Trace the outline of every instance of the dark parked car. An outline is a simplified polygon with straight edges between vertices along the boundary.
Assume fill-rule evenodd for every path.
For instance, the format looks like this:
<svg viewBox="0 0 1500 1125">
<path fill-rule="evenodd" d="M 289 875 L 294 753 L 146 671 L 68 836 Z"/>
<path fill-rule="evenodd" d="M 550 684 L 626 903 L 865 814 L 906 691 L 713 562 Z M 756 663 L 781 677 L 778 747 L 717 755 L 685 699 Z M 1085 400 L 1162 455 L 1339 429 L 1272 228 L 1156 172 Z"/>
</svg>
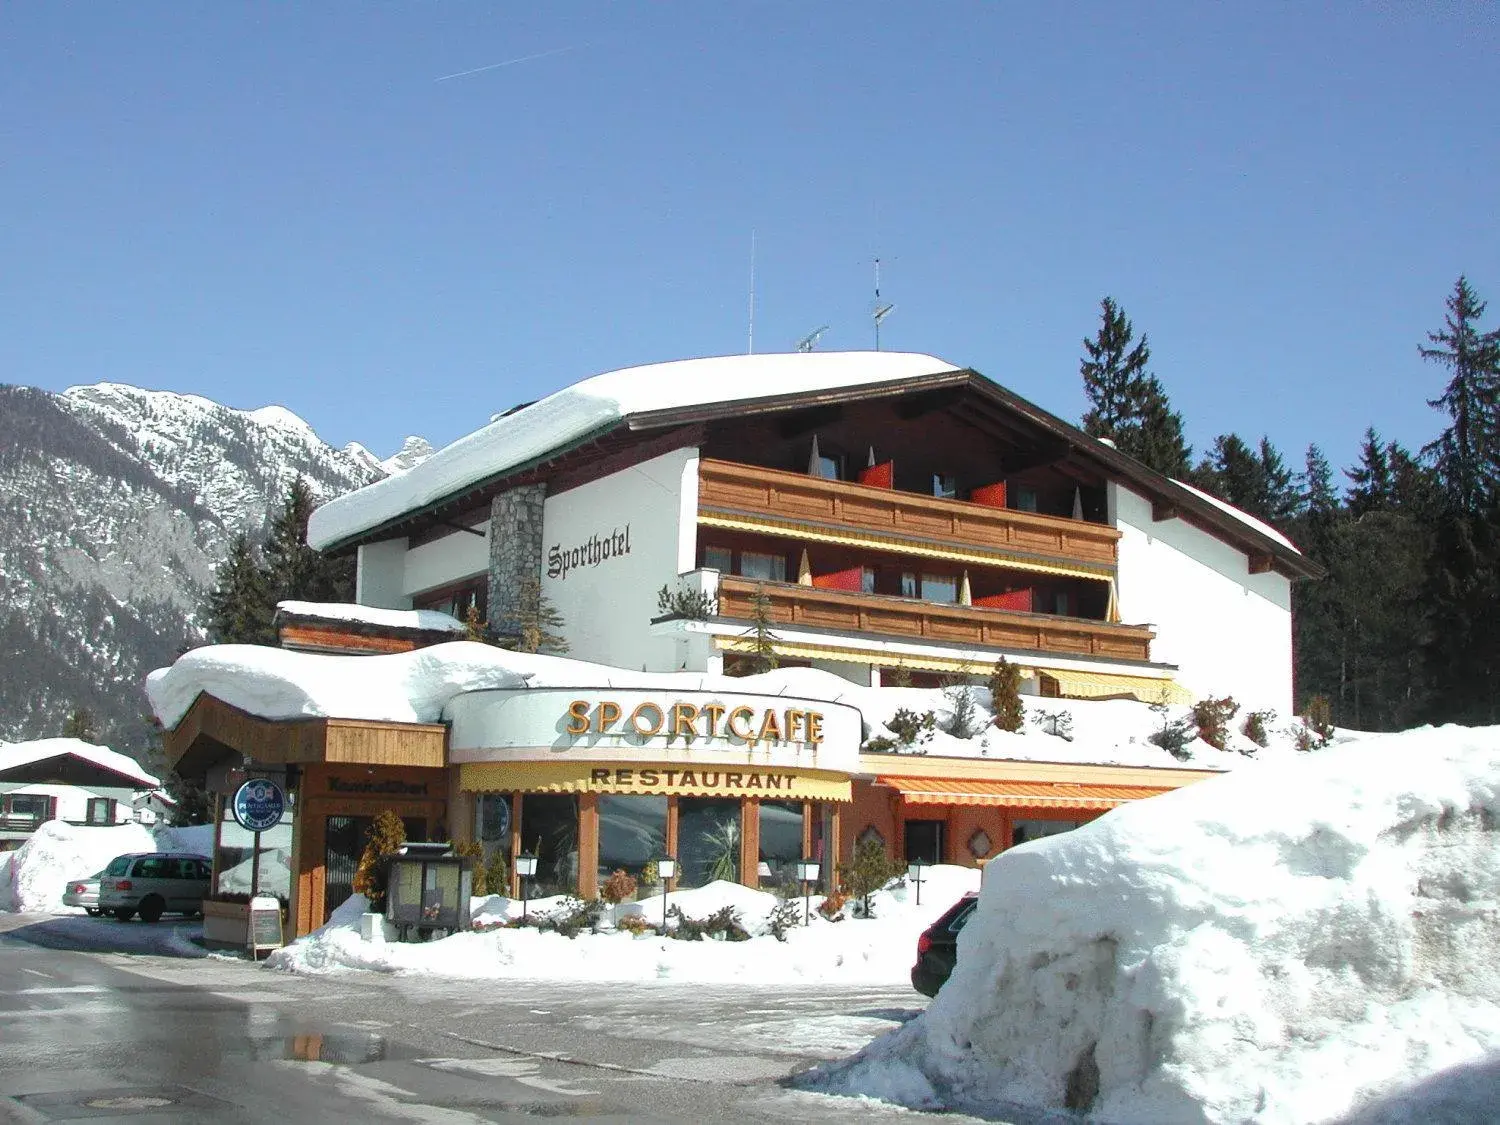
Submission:
<svg viewBox="0 0 1500 1125">
<path fill-rule="evenodd" d="M 916 990 L 930 997 L 935 995 L 947 980 L 956 964 L 958 933 L 971 918 L 977 906 L 978 893 L 968 893 L 942 915 L 920 936 L 917 946 L 917 959 L 911 971 L 912 984 Z"/>
</svg>

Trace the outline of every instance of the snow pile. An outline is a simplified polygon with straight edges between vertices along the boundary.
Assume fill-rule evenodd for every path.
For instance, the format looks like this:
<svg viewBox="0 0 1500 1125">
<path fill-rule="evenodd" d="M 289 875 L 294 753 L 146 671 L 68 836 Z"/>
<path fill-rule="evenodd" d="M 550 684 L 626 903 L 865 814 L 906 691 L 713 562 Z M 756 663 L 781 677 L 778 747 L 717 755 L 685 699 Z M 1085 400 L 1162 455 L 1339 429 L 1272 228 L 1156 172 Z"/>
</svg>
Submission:
<svg viewBox="0 0 1500 1125">
<path fill-rule="evenodd" d="M 107 827 L 86 827 L 51 821 L 42 824 L 20 849 L 0 857 L 0 910 L 30 913 L 60 913 L 75 910 L 61 903 L 68 881 L 96 875 L 117 855 L 158 850 L 151 830 L 135 823 Z"/>
<path fill-rule="evenodd" d="M 135 760 L 111 749 L 75 738 L 60 737 L 10 744 L 0 744 L 0 772 L 50 759 L 70 756 L 120 775 L 121 788 L 133 786 L 142 789 L 156 789 L 161 783 L 158 779 L 145 772 Z"/>
<path fill-rule="evenodd" d="M 828 922 L 816 913 L 821 897 L 812 896 L 813 924 L 791 928 L 784 943 L 767 934 L 768 917 L 780 901 L 773 894 L 722 881 L 695 890 L 672 892 L 666 901 L 692 919 L 704 918 L 726 905 L 739 910 L 742 924 L 755 936 L 744 942 L 695 942 L 624 932 L 585 933 L 573 939 L 528 928 L 463 933 L 427 943 L 367 943 L 360 939 L 358 922 L 366 903 L 358 895 L 337 909 L 326 926 L 272 954 L 267 965 L 287 971 L 320 974 L 367 970 L 471 979 L 540 979 L 598 981 L 662 980 L 729 984 L 748 979 L 829 981 L 896 986 L 907 985 L 919 933 L 964 893 L 978 888 L 978 870 L 935 866 L 924 871 L 921 906 L 915 905 L 913 889 L 900 882 L 874 896 L 874 918 Z M 520 916 L 521 902 L 494 896 L 474 901 L 473 916 L 479 923 Z M 658 924 L 663 914 L 660 895 L 620 906 L 618 915 L 638 914 Z M 527 909 L 533 916 L 559 907 L 560 899 L 532 900 Z M 805 904 L 794 898 L 800 920 Z"/>
<path fill-rule="evenodd" d="M 1500 1051 L 1500 780 L 1500 729 L 1447 728 L 1373 737 L 1294 761 L 1265 763 L 1117 810 L 1075 832 L 1021 845 L 988 865 L 978 912 L 961 934 L 957 972 L 923 1016 L 807 1082 L 818 1090 L 884 1098 L 913 1106 L 945 1105 L 992 1113 L 1010 1106 L 1088 1109 L 1096 1119 L 1119 1123 L 1332 1121 L 1384 1099 L 1382 1120 L 1430 1120 L 1393 1111 L 1405 1088 Z M 1500 1104 L 1500 1082 L 1490 1070 L 1487 1104 Z"/>
<path fill-rule="evenodd" d="M 116 855 L 158 851 L 184 852 L 208 857 L 212 854 L 213 825 L 152 830 L 139 824 L 125 824 L 108 827 L 79 826 L 51 820 L 42 824 L 20 848 L 0 855 L 0 911 L 28 913 L 75 913 L 78 909 L 64 906 L 60 900 L 70 881 L 99 874 Z"/>
<path fill-rule="evenodd" d="M 466 632 L 466 625 L 449 614 L 434 610 L 390 610 L 350 603 L 327 603 L 286 600 L 277 603 L 276 611 L 292 616 L 317 620 L 361 624 L 401 630 L 443 632 L 461 634 Z"/>
<path fill-rule="evenodd" d="M 668 362 L 612 371 L 586 379 L 498 419 L 431 455 L 408 470 L 327 502 L 312 513 L 307 536 L 310 545 L 321 549 L 555 449 L 590 432 L 611 425 L 632 414 L 739 399 L 751 399 L 818 390 L 894 381 L 959 370 L 950 363 L 927 355 L 892 352 L 815 352 L 807 353 L 740 355 Z M 735 394 L 727 388 L 753 388 L 752 392 Z"/>
</svg>

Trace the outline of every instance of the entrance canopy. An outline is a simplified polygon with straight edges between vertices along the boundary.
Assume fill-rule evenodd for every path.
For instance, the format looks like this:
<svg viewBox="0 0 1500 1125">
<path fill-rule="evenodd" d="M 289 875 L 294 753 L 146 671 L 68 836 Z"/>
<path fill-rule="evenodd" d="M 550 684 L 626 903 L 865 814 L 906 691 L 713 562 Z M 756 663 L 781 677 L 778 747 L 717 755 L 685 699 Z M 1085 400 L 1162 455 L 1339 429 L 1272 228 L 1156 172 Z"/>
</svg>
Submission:
<svg viewBox="0 0 1500 1125">
<path fill-rule="evenodd" d="M 535 762 L 471 762 L 460 765 L 460 789 L 469 792 L 514 792 L 593 793 L 720 797 L 849 802 L 852 798 L 849 775 L 822 771 L 753 766 L 653 765 L 623 765 L 619 762 L 565 763 Z"/>
</svg>

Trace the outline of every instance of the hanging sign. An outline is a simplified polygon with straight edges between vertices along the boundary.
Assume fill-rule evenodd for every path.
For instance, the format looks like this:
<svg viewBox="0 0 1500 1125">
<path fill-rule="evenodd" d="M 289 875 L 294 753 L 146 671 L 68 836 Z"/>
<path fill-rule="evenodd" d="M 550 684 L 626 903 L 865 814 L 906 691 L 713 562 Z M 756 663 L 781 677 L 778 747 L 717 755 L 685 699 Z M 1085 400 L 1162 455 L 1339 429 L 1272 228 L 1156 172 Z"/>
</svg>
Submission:
<svg viewBox="0 0 1500 1125">
<path fill-rule="evenodd" d="M 231 812 L 236 822 L 248 831 L 259 832 L 268 830 L 280 824 L 286 805 L 284 793 L 276 783 L 267 779 L 258 778 L 246 781 L 236 790 L 231 805 Z"/>
</svg>

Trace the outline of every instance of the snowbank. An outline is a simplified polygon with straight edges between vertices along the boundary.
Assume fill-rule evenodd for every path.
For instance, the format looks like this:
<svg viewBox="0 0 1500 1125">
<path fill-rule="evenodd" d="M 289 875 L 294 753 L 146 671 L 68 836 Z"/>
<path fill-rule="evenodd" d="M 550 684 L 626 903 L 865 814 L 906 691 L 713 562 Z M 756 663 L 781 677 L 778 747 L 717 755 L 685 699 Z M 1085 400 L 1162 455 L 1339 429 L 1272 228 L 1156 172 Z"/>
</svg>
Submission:
<svg viewBox="0 0 1500 1125">
<path fill-rule="evenodd" d="M 52 821 L 42 824 L 20 849 L 0 855 L 0 911 L 31 913 L 77 913 L 78 909 L 64 906 L 61 899 L 68 882 L 98 874 L 116 856 L 139 852 L 174 851 L 211 856 L 213 839 L 213 825 L 178 828 L 163 827 L 154 831 L 137 823 L 103 827 L 88 827 Z"/>
<path fill-rule="evenodd" d="M 978 913 L 961 935 L 958 970 L 923 1016 L 808 1082 L 814 1089 L 891 1099 L 912 1106 L 1089 1108 L 1098 1120 L 1120 1123 L 1332 1121 L 1444 1070 L 1472 1064 L 1500 1048 L 1500 853 L 1494 826 L 1500 811 L 1500 729 L 1448 728 L 1374 737 L 1293 761 L 1264 763 L 1115 811 L 1079 830 L 1017 847 L 988 865 Z M 1500 1103 L 1500 1082 L 1490 1068 L 1490 1106 Z"/>
<path fill-rule="evenodd" d="M 951 364 L 931 356 L 894 352 L 819 352 L 809 353 L 742 355 L 673 361 L 613 371 L 591 377 L 508 414 L 440 450 L 408 470 L 327 502 L 313 512 L 306 535 L 310 545 L 321 549 L 531 459 L 635 413 L 718 402 L 735 397 L 750 399 L 823 389 L 879 383 L 959 370 Z"/>
<path fill-rule="evenodd" d="M 504 929 L 465 933 L 426 943 L 366 943 L 359 938 L 358 919 L 366 905 L 358 895 L 341 906 L 323 928 L 272 954 L 266 964 L 286 971 L 320 974 L 365 970 L 468 979 L 548 979 L 576 981 L 669 981 L 726 984 L 747 979 L 825 981 L 907 986 L 918 934 L 964 893 L 978 888 L 978 871 L 959 867 L 932 867 L 924 872 L 921 907 L 915 906 L 912 889 L 899 882 L 874 897 L 875 918 L 828 922 L 815 913 L 821 898 L 812 896 L 813 925 L 791 929 L 784 943 L 766 933 L 767 919 L 780 900 L 768 893 L 725 882 L 668 895 L 667 906 L 679 906 L 688 918 L 703 918 L 726 905 L 735 906 L 753 937 L 746 942 L 691 942 L 651 935 L 636 937 L 624 932 L 586 933 L 572 939 L 531 929 Z M 474 902 L 475 920 L 520 916 L 521 902 L 495 896 Z M 639 914 L 656 923 L 663 916 L 661 895 L 621 906 L 619 915 Z M 532 901 L 528 909 L 534 915 L 555 907 L 558 900 Z M 796 898 L 800 918 L 804 903 Z"/>
</svg>

